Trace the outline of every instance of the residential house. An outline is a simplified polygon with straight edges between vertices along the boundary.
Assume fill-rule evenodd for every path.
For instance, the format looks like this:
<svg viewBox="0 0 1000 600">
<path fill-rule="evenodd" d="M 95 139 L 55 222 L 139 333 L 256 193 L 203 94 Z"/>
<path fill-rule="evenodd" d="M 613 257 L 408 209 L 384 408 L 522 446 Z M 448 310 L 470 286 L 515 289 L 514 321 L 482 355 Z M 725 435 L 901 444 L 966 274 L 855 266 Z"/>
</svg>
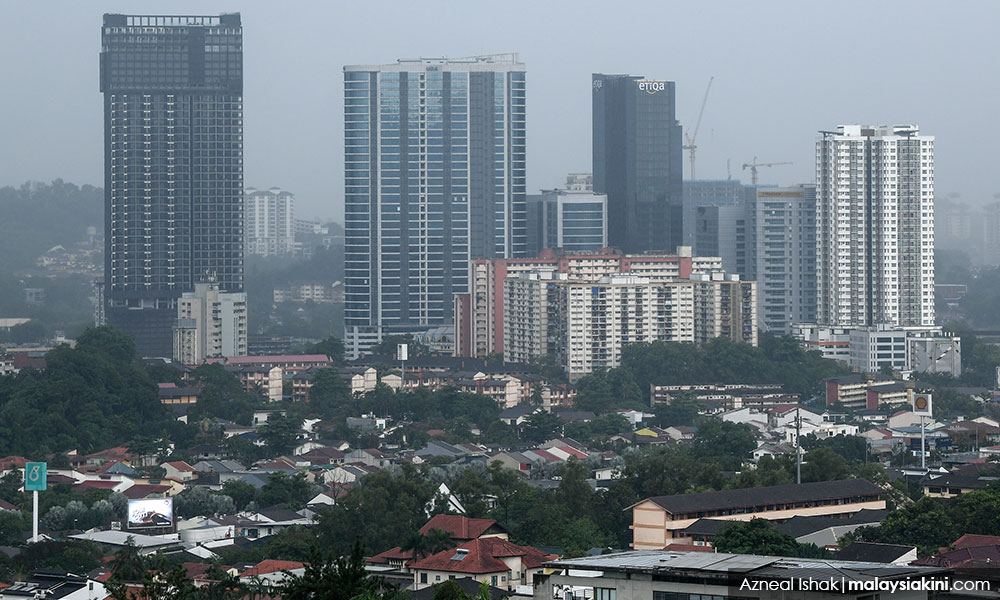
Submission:
<svg viewBox="0 0 1000 600">
<path fill-rule="evenodd" d="M 466 577 L 508 590 L 514 590 L 520 585 L 534 586 L 535 576 L 543 574 L 543 564 L 557 557 L 553 554 L 549 554 L 530 546 L 519 546 L 501 537 L 483 537 L 466 542 L 451 550 L 447 550 L 409 563 L 409 568 L 414 577 L 413 590 L 419 590 L 445 580 Z"/>
<path fill-rule="evenodd" d="M 351 451 L 345 455 L 345 463 L 359 462 L 366 465 L 376 467 L 382 469 L 391 466 L 394 462 L 394 457 L 379 450 L 374 448 L 360 449 Z"/>
<path fill-rule="evenodd" d="M 194 479 L 195 475 L 195 471 L 194 467 L 183 461 L 173 461 L 163 463 L 160 465 L 165 471 L 165 477 L 177 479 L 181 481 L 188 481 Z"/>
<path fill-rule="evenodd" d="M 197 403 L 201 391 L 196 387 L 179 387 L 174 383 L 157 383 L 157 392 L 161 403 L 170 405 L 177 404 L 189 405 Z"/>
</svg>

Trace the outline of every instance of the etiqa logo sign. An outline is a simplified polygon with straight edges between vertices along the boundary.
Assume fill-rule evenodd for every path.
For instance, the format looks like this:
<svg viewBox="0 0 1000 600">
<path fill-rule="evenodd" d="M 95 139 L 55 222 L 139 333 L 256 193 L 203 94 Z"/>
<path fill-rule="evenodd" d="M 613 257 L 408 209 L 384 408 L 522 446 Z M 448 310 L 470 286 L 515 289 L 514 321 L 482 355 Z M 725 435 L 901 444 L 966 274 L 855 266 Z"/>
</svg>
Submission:
<svg viewBox="0 0 1000 600">
<path fill-rule="evenodd" d="M 638 84 L 638 89 L 652 95 L 659 91 L 665 90 L 665 81 L 647 80 L 640 80 L 636 83 Z"/>
</svg>

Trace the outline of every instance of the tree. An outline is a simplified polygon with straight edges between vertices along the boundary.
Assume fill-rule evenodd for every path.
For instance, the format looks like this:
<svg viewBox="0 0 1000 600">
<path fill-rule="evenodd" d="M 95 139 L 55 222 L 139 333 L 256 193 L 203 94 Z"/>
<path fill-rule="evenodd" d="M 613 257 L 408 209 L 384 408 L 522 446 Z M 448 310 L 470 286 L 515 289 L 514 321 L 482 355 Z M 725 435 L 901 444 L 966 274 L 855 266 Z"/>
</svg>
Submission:
<svg viewBox="0 0 1000 600">
<path fill-rule="evenodd" d="M 121 582 L 137 582 L 141 581 L 146 571 L 146 564 L 141 555 L 133 537 L 129 535 L 126 539 L 125 545 L 114 554 L 114 558 L 110 564 L 112 572 L 112 577 Z"/>
<path fill-rule="evenodd" d="M 222 493 L 232 499 L 236 510 L 241 511 L 245 509 L 250 503 L 255 501 L 257 496 L 257 489 L 252 485 L 244 481 L 237 479 L 232 479 L 222 484 Z"/>
<path fill-rule="evenodd" d="M 331 552 L 324 555 L 314 548 L 302 574 L 288 576 L 278 587 L 279 594 L 285 600 L 350 600 L 361 595 L 374 592 L 377 585 L 377 580 L 369 578 L 365 568 L 363 548 L 360 539 L 356 539 L 348 557 L 336 556 Z"/>
<path fill-rule="evenodd" d="M 291 510 L 299 510 L 310 500 L 313 494 L 313 488 L 306 479 L 305 473 L 300 472 L 290 475 L 279 471 L 269 474 L 267 483 L 258 490 L 257 499 L 261 506 L 266 507 L 281 505 Z"/>
<path fill-rule="evenodd" d="M 672 395 L 670 403 L 657 405 L 654 410 L 658 427 L 665 427 L 683 425 L 688 426 L 693 425 L 703 407 L 701 402 L 693 392 L 687 391 L 681 391 Z"/>
<path fill-rule="evenodd" d="M 328 356 L 334 364 L 342 364 L 344 359 L 345 349 L 343 341 L 335 336 L 331 335 L 322 341 L 309 347 L 306 352 L 309 354 L 322 354 Z"/>
<path fill-rule="evenodd" d="M 297 440 L 301 430 L 303 419 L 290 414 L 280 415 L 272 414 L 264 424 L 258 428 L 258 432 L 270 451 L 275 455 L 281 454 L 291 448 Z"/>
<path fill-rule="evenodd" d="M 439 528 L 431 528 L 426 535 L 418 531 L 413 533 L 400 548 L 405 551 L 412 551 L 415 558 L 423 558 L 455 547 L 456 545 L 448 532 Z"/>
<path fill-rule="evenodd" d="M 802 473 L 802 482 L 809 482 L 832 481 L 848 478 L 850 471 L 849 465 L 844 458 L 828 448 L 819 448 L 806 453 L 803 458 Z"/>
<path fill-rule="evenodd" d="M 554 414 L 542 411 L 534 413 L 528 416 L 522 428 L 522 436 L 525 441 L 535 443 L 540 443 L 552 438 L 558 434 L 562 427 L 562 421 Z"/>
<path fill-rule="evenodd" d="M 822 554 L 814 544 L 800 544 L 791 536 L 778 530 L 772 522 L 765 519 L 754 518 L 749 521 L 734 521 L 728 524 L 716 535 L 713 545 L 717 551 L 722 552 L 741 554 L 751 554 L 798 557 Z"/>
<path fill-rule="evenodd" d="M 737 470 L 742 463 L 756 447 L 756 443 L 748 425 L 740 424 L 713 419 L 703 422 L 694 436 L 692 448 L 694 455 L 702 459 L 711 458 L 716 460 L 731 470 Z"/>
</svg>

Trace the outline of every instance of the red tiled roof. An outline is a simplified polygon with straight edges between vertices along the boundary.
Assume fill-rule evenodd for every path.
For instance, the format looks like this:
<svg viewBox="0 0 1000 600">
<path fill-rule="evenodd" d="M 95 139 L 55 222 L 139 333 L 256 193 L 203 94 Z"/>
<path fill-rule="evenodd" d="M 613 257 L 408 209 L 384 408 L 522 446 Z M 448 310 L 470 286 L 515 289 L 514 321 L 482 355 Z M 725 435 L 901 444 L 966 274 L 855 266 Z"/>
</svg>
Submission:
<svg viewBox="0 0 1000 600">
<path fill-rule="evenodd" d="M 992 546 L 1000 546 L 1000 536 L 996 536 L 977 534 L 964 534 L 951 545 L 951 549 L 960 549 L 973 547 Z M 939 552 L 944 552 L 948 551 L 948 547 L 942 547 Z"/>
<path fill-rule="evenodd" d="M 331 362 L 328 356 L 320 354 L 307 354 L 305 355 L 277 355 L 255 356 L 238 356 L 226 357 L 225 362 L 230 365 L 243 364 L 282 363 Z"/>
<path fill-rule="evenodd" d="M 413 550 L 403 550 L 398 546 L 368 558 L 366 562 L 374 564 L 386 564 L 391 560 L 400 560 L 407 561 L 411 560 L 414 556 Z"/>
<path fill-rule="evenodd" d="M 550 453 L 545 450 L 538 448 L 534 448 L 529 451 L 543 458 L 548 462 L 562 462 L 564 460 Z"/>
<path fill-rule="evenodd" d="M 147 497 L 152 494 L 163 493 L 171 489 L 171 486 L 166 485 L 144 484 L 136 484 L 123 492 L 128 499 L 142 499 Z"/>
<path fill-rule="evenodd" d="M 479 537 L 491 527 L 497 524 L 496 520 L 471 518 L 459 515 L 438 514 L 433 516 L 419 531 L 422 535 L 428 535 L 431 529 L 441 529 L 447 532 L 456 540 L 471 540 Z"/>
<path fill-rule="evenodd" d="M 984 567 L 1000 563 L 1000 545 L 967 547 L 941 553 L 936 556 L 917 560 L 910 564 L 955 568 L 961 566 L 970 567 L 980 566 Z"/>
<path fill-rule="evenodd" d="M 16 506 L 5 500 L 0 499 L 0 509 L 4 510 L 13 511 L 17 511 L 19 510 Z"/>
<path fill-rule="evenodd" d="M 239 574 L 240 577 L 251 577 L 257 575 L 262 575 L 270 573 L 295 570 L 304 567 L 305 563 L 294 561 L 273 560 L 267 559 L 246 570 Z"/>
<path fill-rule="evenodd" d="M 193 467 L 184 461 L 172 461 L 165 464 L 172 466 L 176 470 L 182 472 L 194 472 Z"/>
<path fill-rule="evenodd" d="M 588 455 L 576 449 L 569 446 L 558 446 L 558 450 L 559 449 L 575 457 L 580 459 L 584 459 L 588 458 Z"/>
<path fill-rule="evenodd" d="M 519 546 L 501 538 L 493 537 L 486 537 L 468 541 L 455 549 L 447 550 L 425 558 L 411 562 L 409 566 L 411 570 L 430 570 L 474 574 L 492 573 L 510 570 L 501 559 L 520 555 L 524 568 L 535 568 L 547 561 L 556 559 L 556 555 L 548 554 L 530 546 Z"/>
<path fill-rule="evenodd" d="M 7 470 L 11 468 L 24 468 L 27 462 L 26 458 L 19 456 L 8 456 L 6 457 L 0 458 L 0 470 Z"/>
<path fill-rule="evenodd" d="M 105 489 L 111 489 L 122 483 L 119 481 L 95 480 L 86 480 L 76 484 L 83 487 Z"/>
</svg>

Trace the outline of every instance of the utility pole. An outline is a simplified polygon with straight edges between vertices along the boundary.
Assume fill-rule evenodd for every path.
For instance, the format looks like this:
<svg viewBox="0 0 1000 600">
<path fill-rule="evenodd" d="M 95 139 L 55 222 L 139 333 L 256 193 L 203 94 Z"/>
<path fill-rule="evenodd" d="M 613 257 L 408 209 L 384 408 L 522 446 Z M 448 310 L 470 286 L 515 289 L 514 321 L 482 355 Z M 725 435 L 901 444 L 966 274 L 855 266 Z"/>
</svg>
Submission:
<svg viewBox="0 0 1000 600">
<path fill-rule="evenodd" d="M 796 406 L 796 483 L 801 485 L 801 453 L 800 436 L 801 420 L 799 403 Z"/>
<path fill-rule="evenodd" d="M 397 357 L 401 363 L 401 381 L 400 392 L 405 392 L 405 363 L 408 357 L 408 346 L 405 342 L 397 345 Z"/>
</svg>

